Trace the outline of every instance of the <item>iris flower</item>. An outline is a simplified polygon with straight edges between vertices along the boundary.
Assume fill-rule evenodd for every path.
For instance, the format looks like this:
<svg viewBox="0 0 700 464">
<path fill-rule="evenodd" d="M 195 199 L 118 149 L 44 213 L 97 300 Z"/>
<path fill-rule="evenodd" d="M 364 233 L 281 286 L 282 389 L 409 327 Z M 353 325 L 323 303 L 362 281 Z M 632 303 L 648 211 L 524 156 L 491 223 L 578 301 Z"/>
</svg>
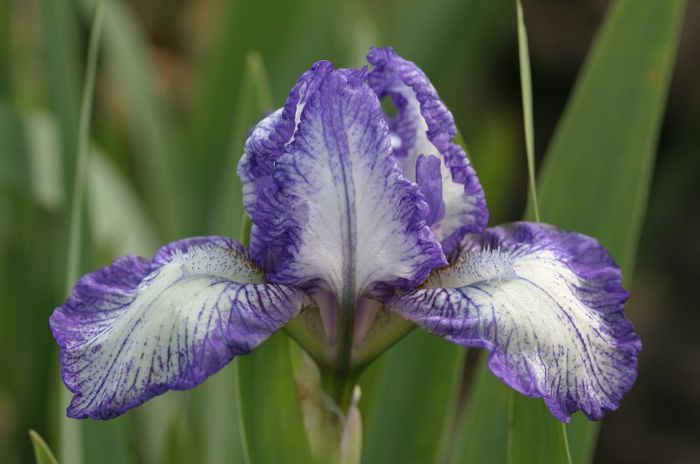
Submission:
<svg viewBox="0 0 700 464">
<path fill-rule="evenodd" d="M 249 249 L 225 236 L 189 238 L 165 245 L 150 259 L 128 256 L 80 278 L 68 300 L 54 311 L 49 323 L 61 349 L 62 379 L 74 395 L 67 414 L 73 418 L 113 418 L 163 392 L 193 388 L 238 356 L 248 353 L 283 327 L 313 357 L 327 380 L 325 389 L 342 404 L 362 368 L 416 326 L 456 344 L 489 350 L 488 365 L 495 375 L 523 395 L 541 397 L 558 420 L 565 421 L 578 409 L 594 420 L 614 409 L 635 381 L 641 344 L 622 308 L 629 294 L 623 289 L 620 270 L 611 256 L 595 239 L 543 224 L 522 222 L 486 229 L 489 215 L 481 185 L 463 149 L 455 143 L 455 121 L 423 71 L 388 48 L 375 48 L 367 56 L 372 69 L 335 69 L 329 61 L 318 62 L 298 79 L 284 106 L 260 121 L 248 137 L 238 171 L 243 183 L 243 203 L 252 221 Z M 397 109 L 392 117 L 383 112 L 381 102 L 387 98 Z"/>
</svg>

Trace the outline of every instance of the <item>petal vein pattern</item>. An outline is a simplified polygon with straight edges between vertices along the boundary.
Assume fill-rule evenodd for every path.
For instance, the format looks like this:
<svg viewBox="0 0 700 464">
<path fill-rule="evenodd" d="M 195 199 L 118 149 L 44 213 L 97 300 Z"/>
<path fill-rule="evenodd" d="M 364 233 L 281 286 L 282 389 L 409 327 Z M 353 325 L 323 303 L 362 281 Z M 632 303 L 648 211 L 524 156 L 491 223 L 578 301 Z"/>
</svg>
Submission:
<svg viewBox="0 0 700 464">
<path fill-rule="evenodd" d="M 591 419 L 600 419 L 608 411 L 616 409 L 622 397 L 635 381 L 637 369 L 637 356 L 642 344 L 624 316 L 622 307 L 628 296 L 622 287 L 619 269 L 606 251 L 593 239 L 577 234 L 562 232 L 550 226 L 522 223 L 507 228 L 490 229 L 482 236 L 466 236 L 455 264 L 432 275 L 423 289 L 404 295 L 395 301 L 393 309 L 431 332 L 463 346 L 486 348 L 491 351 L 489 366 L 498 377 L 523 394 L 542 398 L 559 420 L 568 421 L 572 413 L 580 409 Z"/>
<path fill-rule="evenodd" d="M 255 227 L 255 240 L 264 243 L 276 258 L 275 271 L 270 276 L 271 281 L 309 288 L 328 290 L 338 295 L 359 295 L 389 286 L 406 288 L 420 284 L 432 269 L 447 264 L 440 248 L 426 224 L 427 205 L 417 186 L 403 177 L 392 158 L 388 131 L 377 97 L 364 82 L 365 70 L 340 69 L 326 74 L 313 93 L 307 96 L 293 141 L 279 158 L 270 179 L 258 179 L 258 200 L 251 212 Z"/>
<path fill-rule="evenodd" d="M 114 417 L 154 396 L 171 389 L 187 389 L 195 386 L 220 369 L 235 356 L 249 352 L 296 315 L 307 298 L 302 292 L 278 285 L 264 285 L 262 273 L 253 266 L 241 245 L 223 237 L 205 237 L 175 242 L 160 249 L 152 261 L 134 257 L 119 258 L 110 266 L 86 275 L 79 281 L 68 301 L 54 312 L 50 322 L 53 333 L 61 348 L 62 373 L 65 384 L 75 394 L 68 411 L 70 417 L 103 419 Z"/>
<path fill-rule="evenodd" d="M 396 142 L 393 152 L 406 177 L 412 180 L 416 180 L 416 166 L 419 156 L 438 156 L 442 161 L 440 173 L 444 203 L 444 215 L 436 232 L 448 255 L 466 232 L 481 233 L 486 227 L 489 215 L 483 190 L 464 150 L 454 141 L 457 131 L 453 116 L 440 98 L 436 90 L 424 72 L 415 64 L 401 57 L 391 48 L 375 48 L 370 51 L 368 59 L 376 68 L 368 75 L 368 83 L 381 99 L 386 96 L 391 97 L 398 110 L 398 115 L 390 120 L 393 137 Z"/>
</svg>

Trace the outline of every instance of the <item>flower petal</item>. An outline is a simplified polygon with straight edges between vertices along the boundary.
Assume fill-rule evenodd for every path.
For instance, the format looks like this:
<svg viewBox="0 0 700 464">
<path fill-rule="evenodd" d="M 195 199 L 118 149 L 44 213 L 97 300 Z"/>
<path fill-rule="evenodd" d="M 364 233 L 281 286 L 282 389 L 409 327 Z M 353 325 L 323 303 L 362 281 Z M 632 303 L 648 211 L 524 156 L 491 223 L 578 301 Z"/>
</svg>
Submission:
<svg viewBox="0 0 700 464">
<path fill-rule="evenodd" d="M 258 181 L 271 175 L 275 162 L 285 151 L 285 147 L 291 142 L 300 118 L 301 112 L 309 95 L 314 94 L 323 78 L 334 68 L 329 61 L 319 61 L 301 76 L 293 88 L 284 106 L 261 120 L 252 131 L 244 146 L 244 152 L 238 167 L 238 173 L 243 183 L 243 200 L 247 209 L 251 209 L 257 200 Z"/>
<path fill-rule="evenodd" d="M 457 131 L 453 117 L 422 70 L 413 63 L 400 57 L 392 48 L 373 48 L 368 55 L 368 61 L 376 67 L 368 76 L 369 84 L 381 99 L 386 96 L 391 97 L 398 109 L 398 115 L 391 121 L 392 131 L 398 143 L 394 148 L 394 153 L 406 176 L 415 181 L 416 163 L 419 155 L 438 155 L 444 162 L 442 171 L 443 191 L 446 212 L 437 233 L 448 254 L 466 232 L 481 233 L 487 227 L 488 213 L 483 190 L 464 150 L 454 141 Z"/>
<path fill-rule="evenodd" d="M 103 419 L 117 416 L 155 396 L 172 389 L 188 389 L 202 382 L 238 355 L 248 353 L 297 314 L 307 298 L 302 292 L 284 286 L 263 284 L 263 275 L 250 261 L 244 248 L 234 241 L 221 237 L 202 237 L 175 242 L 160 249 L 151 261 L 136 257 L 120 257 L 110 266 L 86 275 L 80 279 L 66 303 L 55 310 L 50 320 L 51 328 L 61 350 L 62 373 L 65 384 L 75 395 L 67 411 L 70 417 Z"/>
<path fill-rule="evenodd" d="M 556 417 L 567 422 L 572 413 L 580 409 L 591 419 L 600 420 L 606 412 L 617 408 L 622 397 L 631 387 L 637 376 L 637 356 L 642 344 L 622 310 L 628 295 L 622 287 L 620 270 L 606 250 L 594 239 L 579 234 L 563 232 L 550 226 L 527 223 L 518 223 L 511 226 L 491 229 L 481 236 L 466 236 L 462 242 L 458 261 L 450 267 L 437 271 L 429 278 L 424 288 L 398 297 L 391 308 L 430 332 L 464 346 L 490 349 L 489 366 L 498 377 L 523 394 L 543 398 Z"/>
<path fill-rule="evenodd" d="M 426 225 L 427 205 L 418 188 L 402 176 L 391 155 L 388 132 L 377 97 L 364 82 L 365 70 L 340 69 L 326 74 L 313 93 L 308 93 L 294 138 L 277 161 L 272 175 L 258 180 L 258 197 L 255 205 L 247 208 L 254 222 L 253 242 L 263 243 L 275 260 L 274 271 L 269 276 L 270 281 L 305 287 L 311 290 L 325 290 L 352 298 L 384 286 L 415 287 L 423 281 L 432 269 L 446 264 L 441 248 Z"/>
<path fill-rule="evenodd" d="M 420 155 L 417 160 L 416 167 L 416 181 L 426 199 L 429 207 L 429 214 L 426 221 L 429 226 L 439 222 L 443 219 L 445 212 L 445 204 L 443 199 L 442 190 L 443 184 L 440 176 L 441 168 L 441 162 L 436 156 L 430 156 Z"/>
</svg>

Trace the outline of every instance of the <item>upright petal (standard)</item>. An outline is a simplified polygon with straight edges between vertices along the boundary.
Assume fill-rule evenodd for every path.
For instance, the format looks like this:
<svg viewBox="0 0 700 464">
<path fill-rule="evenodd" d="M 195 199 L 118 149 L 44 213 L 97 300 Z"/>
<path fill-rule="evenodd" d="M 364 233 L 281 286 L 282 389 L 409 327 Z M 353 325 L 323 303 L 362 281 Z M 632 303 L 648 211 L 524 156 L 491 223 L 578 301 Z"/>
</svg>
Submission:
<svg viewBox="0 0 700 464">
<path fill-rule="evenodd" d="M 368 75 L 368 83 L 380 98 L 391 97 L 398 110 L 396 117 L 389 120 L 393 137 L 393 152 L 405 175 L 411 180 L 416 180 L 416 165 L 420 155 L 436 155 L 443 161 L 441 173 L 445 212 L 436 232 L 446 253 L 450 253 L 465 233 L 482 233 L 488 224 L 488 212 L 482 187 L 463 149 L 454 141 L 457 131 L 453 116 L 438 96 L 437 92 L 423 71 L 415 64 L 401 57 L 391 47 L 371 49 L 367 60 L 376 67 Z"/>
<path fill-rule="evenodd" d="M 271 281 L 334 293 L 339 300 L 355 301 L 360 295 L 378 290 L 383 286 L 410 288 L 420 284 L 433 269 L 447 264 L 442 251 L 425 221 L 428 212 L 425 200 L 417 186 L 403 177 L 392 157 L 388 132 L 377 97 L 365 82 L 366 70 L 339 69 L 327 72 L 306 92 L 303 107 L 297 103 L 297 128 L 284 153 L 277 158 L 270 176 L 257 178 L 256 204 L 247 206 L 254 223 L 253 243 L 262 243 L 275 260 L 274 270 L 269 276 Z"/>
</svg>

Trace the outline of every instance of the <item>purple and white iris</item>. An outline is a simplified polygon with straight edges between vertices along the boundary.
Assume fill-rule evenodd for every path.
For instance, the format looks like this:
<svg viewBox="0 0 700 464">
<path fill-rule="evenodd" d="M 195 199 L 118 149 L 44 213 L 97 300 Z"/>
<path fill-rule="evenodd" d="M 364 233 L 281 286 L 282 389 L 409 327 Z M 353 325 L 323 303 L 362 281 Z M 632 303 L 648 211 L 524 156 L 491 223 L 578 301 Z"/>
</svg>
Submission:
<svg viewBox="0 0 700 464">
<path fill-rule="evenodd" d="M 50 324 L 61 351 L 63 381 L 74 394 L 67 415 L 77 418 L 112 418 L 168 390 L 193 388 L 239 355 L 249 352 L 284 326 L 328 374 L 349 379 L 415 325 L 459 345 L 489 349 L 489 365 L 494 374 L 522 394 L 542 398 L 557 418 L 566 422 L 577 409 L 596 420 L 615 408 L 635 381 L 640 340 L 622 311 L 627 298 L 617 264 L 595 239 L 542 224 L 518 223 L 487 229 L 488 214 L 483 191 L 463 149 L 455 143 L 456 123 L 422 70 L 388 48 L 371 50 L 367 59 L 374 69 L 336 69 L 327 61 L 318 62 L 298 80 L 284 106 L 261 121 L 248 138 L 238 172 L 244 183 L 244 205 L 253 221 L 249 249 L 224 237 L 189 238 L 162 247 L 151 260 L 128 256 L 81 278 L 69 299 L 53 313 Z M 398 110 L 393 118 L 384 114 L 380 102 L 388 96 Z"/>
</svg>

